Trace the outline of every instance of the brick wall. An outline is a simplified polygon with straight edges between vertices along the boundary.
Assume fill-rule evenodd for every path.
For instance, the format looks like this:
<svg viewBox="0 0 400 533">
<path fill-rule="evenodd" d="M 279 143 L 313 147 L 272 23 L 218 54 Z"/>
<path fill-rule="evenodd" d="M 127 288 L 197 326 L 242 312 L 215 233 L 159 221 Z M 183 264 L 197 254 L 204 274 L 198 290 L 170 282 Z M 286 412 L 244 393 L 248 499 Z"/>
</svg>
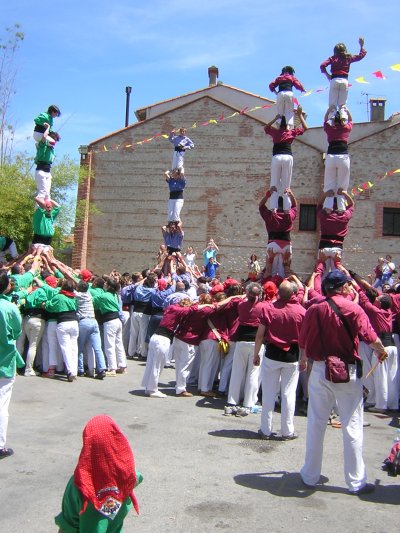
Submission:
<svg viewBox="0 0 400 533">
<path fill-rule="evenodd" d="M 263 123 L 244 115 L 214 125 L 189 129 L 192 124 L 214 117 L 232 114 L 232 109 L 208 97 L 204 98 L 122 131 L 93 146 L 90 199 L 102 211 L 101 215 L 89 216 L 87 238 L 87 256 L 85 266 L 101 274 L 115 267 L 122 271 L 133 271 L 154 265 L 157 252 L 162 240 L 160 227 L 166 222 L 168 188 L 163 178 L 163 172 L 171 166 L 172 144 L 161 138 L 132 149 L 101 151 L 103 144 L 108 146 L 133 143 L 184 125 L 197 147 L 185 155 L 185 169 L 188 182 L 185 192 L 185 204 L 181 214 L 185 233 L 184 250 L 190 243 L 200 254 L 208 239 L 213 237 L 220 249 L 221 274 L 242 277 L 246 275 L 246 262 L 253 252 L 264 259 L 266 236 L 264 224 L 258 212 L 258 203 L 269 183 L 272 146 L 271 138 L 263 133 Z M 396 176 L 379 182 L 375 177 L 387 170 L 400 167 L 400 159 L 397 148 L 399 141 L 399 128 L 391 129 L 351 145 L 352 167 L 351 185 L 368 180 L 378 181 L 367 197 L 358 201 L 345 244 L 344 257 L 356 270 L 365 273 L 373 268 L 377 255 L 391 254 L 400 259 L 400 238 L 379 238 L 377 224 L 378 212 L 387 201 L 399 198 Z M 304 202 L 314 202 L 320 192 L 323 179 L 324 166 L 321 152 L 307 143 L 307 134 L 293 144 L 294 164 L 292 188 L 296 196 Z M 294 269 L 304 275 L 311 270 L 315 261 L 318 242 L 318 232 L 301 232 L 297 226 L 293 233 Z M 74 240 L 79 248 L 82 228 L 77 227 Z M 84 251 L 74 253 L 74 258 L 84 260 Z M 88 191 L 81 186 L 78 192 L 82 198 Z"/>
</svg>

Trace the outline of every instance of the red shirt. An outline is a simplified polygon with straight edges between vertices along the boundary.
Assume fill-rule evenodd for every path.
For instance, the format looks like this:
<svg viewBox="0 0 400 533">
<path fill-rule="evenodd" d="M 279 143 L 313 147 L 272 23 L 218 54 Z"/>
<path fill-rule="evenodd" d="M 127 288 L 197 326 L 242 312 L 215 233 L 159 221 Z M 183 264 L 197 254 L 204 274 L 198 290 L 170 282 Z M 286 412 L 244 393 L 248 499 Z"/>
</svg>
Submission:
<svg viewBox="0 0 400 533">
<path fill-rule="evenodd" d="M 349 137 L 353 126 L 352 122 L 347 122 L 349 123 L 343 125 L 339 124 L 331 125 L 327 120 L 324 124 L 324 130 L 327 135 L 328 144 L 334 141 L 342 141 L 348 143 Z"/>
<path fill-rule="evenodd" d="M 199 309 L 197 304 L 190 307 L 185 308 L 187 311 L 180 321 L 178 328 L 175 334 L 175 337 L 188 344 L 198 346 L 201 340 L 205 328 L 208 327 L 207 320 L 208 315 L 212 314 L 215 310 L 215 306 L 205 307 Z"/>
<path fill-rule="evenodd" d="M 358 353 L 359 337 L 367 344 L 377 341 L 377 335 L 373 329 L 367 316 L 360 306 L 339 295 L 333 295 L 332 299 L 340 310 L 349 327 L 353 339 L 350 338 L 340 319 L 326 301 L 312 306 L 307 310 L 300 332 L 299 343 L 300 348 L 305 349 L 307 357 L 317 361 L 322 361 L 327 355 L 343 355 L 350 359 L 360 359 Z"/>
<path fill-rule="evenodd" d="M 285 129 L 280 128 L 278 129 L 271 126 L 265 126 L 264 129 L 265 133 L 271 136 L 274 144 L 281 143 L 292 144 L 295 138 L 303 134 L 305 129 L 301 128 Z"/>
<path fill-rule="evenodd" d="M 349 72 L 351 62 L 356 62 L 362 60 L 365 56 L 367 52 L 363 49 L 361 49 L 360 53 L 356 55 L 335 55 L 330 57 L 321 64 L 320 67 L 322 73 L 327 73 L 326 67 L 330 65 L 331 67 L 331 75 L 337 77 L 347 77 Z"/>
<path fill-rule="evenodd" d="M 291 208 L 289 213 L 284 213 L 283 210 L 278 210 L 274 212 L 268 209 L 265 205 L 259 206 L 259 210 L 260 214 L 264 221 L 266 226 L 267 232 L 282 232 L 291 231 L 293 228 L 293 222 L 297 215 L 297 208 Z"/>
<path fill-rule="evenodd" d="M 363 291 L 359 291 L 359 305 L 363 308 L 369 319 L 373 328 L 378 335 L 381 333 L 392 333 L 392 313 L 391 309 L 384 310 L 371 303 Z"/>
<path fill-rule="evenodd" d="M 349 206 L 344 213 L 340 214 L 336 211 L 332 211 L 329 215 L 321 208 L 323 207 L 319 205 L 317 208 L 317 216 L 320 222 L 321 235 L 333 235 L 344 238 L 348 232 L 348 224 L 353 214 L 354 208 Z"/>
<path fill-rule="evenodd" d="M 264 307 L 269 304 L 266 303 L 257 299 L 254 301 L 248 300 L 247 298 L 238 302 L 237 310 L 238 312 L 239 324 L 247 326 L 258 327 L 260 318 Z"/>
<path fill-rule="evenodd" d="M 285 73 L 277 77 L 274 81 L 269 84 L 269 87 L 270 91 L 274 92 L 277 86 L 282 85 L 286 86 L 291 85 L 295 87 L 302 92 L 306 92 L 304 88 L 298 79 L 294 76 L 287 73 Z M 283 89 L 286 90 L 292 90 L 291 89 L 287 88 L 289 89 Z"/>
<path fill-rule="evenodd" d="M 182 307 L 179 305 L 171 305 L 164 309 L 163 317 L 160 322 L 159 326 L 164 328 L 172 332 L 174 332 L 180 321 L 187 312 L 188 307 Z"/>
<path fill-rule="evenodd" d="M 264 307 L 259 323 L 266 326 L 264 339 L 267 343 L 271 343 L 282 349 L 289 348 L 291 344 L 298 342 L 301 326 L 306 312 L 302 305 L 297 302 L 297 295 L 292 295 L 289 301 L 278 300 L 270 305 Z"/>
</svg>

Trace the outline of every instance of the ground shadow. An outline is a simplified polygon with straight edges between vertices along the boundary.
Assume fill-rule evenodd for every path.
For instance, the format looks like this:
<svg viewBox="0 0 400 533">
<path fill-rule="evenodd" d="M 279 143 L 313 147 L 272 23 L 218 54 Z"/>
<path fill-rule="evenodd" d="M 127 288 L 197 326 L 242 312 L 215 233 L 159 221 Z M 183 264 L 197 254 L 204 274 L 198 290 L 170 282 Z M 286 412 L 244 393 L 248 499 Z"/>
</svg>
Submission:
<svg viewBox="0 0 400 533">
<path fill-rule="evenodd" d="M 199 400 L 196 402 L 196 406 L 202 408 L 214 409 L 220 411 L 222 415 L 224 407 L 225 403 L 225 399 L 223 398 L 218 398 L 206 397 L 200 396 Z"/>
<path fill-rule="evenodd" d="M 261 441 L 259 442 L 271 442 L 269 441 L 262 441 L 256 432 L 244 429 L 221 429 L 223 430 L 218 430 L 207 433 L 212 436 L 235 439 L 256 439 Z"/>
<path fill-rule="evenodd" d="M 399 505 L 400 485 L 381 485 L 379 479 L 375 479 L 375 491 L 369 494 L 355 496 L 350 494 L 346 488 L 327 484 L 330 480 L 326 477 L 321 475 L 320 482 L 313 488 L 308 487 L 303 483 L 299 473 L 292 473 L 284 471 L 269 472 L 241 474 L 234 477 L 234 481 L 238 484 L 251 489 L 266 491 L 273 495 L 281 497 L 304 498 L 316 493 L 330 493 L 343 494 L 352 498 L 358 498 L 363 501 L 367 502 L 394 505 Z"/>
</svg>

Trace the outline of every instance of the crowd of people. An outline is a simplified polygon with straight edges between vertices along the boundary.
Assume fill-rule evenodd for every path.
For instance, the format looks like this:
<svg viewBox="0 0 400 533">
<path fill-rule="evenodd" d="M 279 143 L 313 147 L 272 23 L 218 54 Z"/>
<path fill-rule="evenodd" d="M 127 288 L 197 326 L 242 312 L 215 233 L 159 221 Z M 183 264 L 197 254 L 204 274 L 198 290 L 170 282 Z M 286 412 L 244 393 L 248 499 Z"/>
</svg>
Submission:
<svg viewBox="0 0 400 533">
<path fill-rule="evenodd" d="M 174 148 L 171 168 L 164 173 L 169 192 L 166 222 L 162 229 L 162 242 L 154 268 L 131 274 L 116 271 L 100 276 L 86 269 L 73 270 L 55 258 L 50 244 L 54 221 L 60 208 L 51 198 L 51 156 L 58 135 L 52 135 L 52 119 L 61 113 L 52 105 L 44 118 L 34 122 L 37 146 L 37 206 L 33 220 L 34 236 L 31 249 L 20 256 L 8 238 L 0 242 L 10 252 L 0 272 L 0 458 L 13 452 L 5 445 L 9 405 L 16 367 L 24 378 L 38 377 L 66 379 L 70 383 L 83 376 L 101 380 L 127 373 L 130 358 L 147 361 L 141 384 L 148 398 L 167 398 L 158 385 L 164 367 L 175 367 L 175 396 L 188 399 L 195 392 L 207 398 L 226 398 L 223 415 L 243 417 L 258 409 L 261 390 L 261 424 L 258 432 L 260 439 L 285 441 L 297 438 L 294 423 L 296 402 L 301 402 L 308 415 L 305 462 L 300 474 L 307 487 L 315 487 L 320 480 L 324 432 L 333 411 L 338 413 L 343 434 L 345 479 L 350 493 L 359 495 L 374 488 L 367 484 L 362 452 L 364 409 L 380 413 L 399 409 L 400 283 L 388 282 L 396 270 L 391 257 L 380 259 L 373 278 L 364 279 L 342 261 L 343 244 L 355 206 L 349 193 L 350 165 L 347 143 L 352 126 L 350 113 L 346 106 L 347 80 L 350 62 L 362 59 L 366 54 L 360 37 L 360 54 L 351 57 L 342 43 L 335 47 L 334 55 L 320 66 L 331 80 L 329 107 L 323 120 L 328 143 L 323 191 L 317 209 L 321 233 L 314 271 L 303 281 L 293 272 L 291 233 L 297 213 L 297 202 L 291 187 L 293 160 L 290 144 L 307 128 L 300 105 L 294 112 L 292 87 L 305 90 L 295 77 L 293 67 L 285 66 L 281 74 L 269 87 L 278 93 L 278 113 L 264 130 L 273 140 L 270 187 L 258 204 L 268 235 L 265 263 L 252 254 L 246 276 L 240 280 L 219 276 L 218 246 L 211 238 L 201 256 L 190 246 L 183 255 L 184 230 L 181 215 L 184 204 L 183 193 L 187 182 L 184 167 L 184 152 L 196 148 L 183 127 L 169 136 Z M 281 408 L 280 432 L 274 431 L 274 412 L 277 401 Z M 293 124 L 296 114 L 300 125 Z M 325 72 L 329 64 L 333 73 Z"/>
</svg>

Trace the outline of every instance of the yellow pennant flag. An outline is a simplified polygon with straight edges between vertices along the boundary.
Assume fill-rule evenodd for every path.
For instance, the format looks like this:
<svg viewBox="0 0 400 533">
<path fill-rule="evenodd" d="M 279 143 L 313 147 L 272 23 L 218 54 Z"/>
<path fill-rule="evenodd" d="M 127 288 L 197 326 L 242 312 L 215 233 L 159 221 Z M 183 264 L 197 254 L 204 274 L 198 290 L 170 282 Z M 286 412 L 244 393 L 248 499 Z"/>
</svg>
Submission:
<svg viewBox="0 0 400 533">
<path fill-rule="evenodd" d="M 374 185 L 375 184 L 370 181 L 368 181 L 368 184 L 369 188 L 372 188 Z"/>
<path fill-rule="evenodd" d="M 197 128 L 197 122 L 196 122 L 190 127 L 193 128 Z"/>
<path fill-rule="evenodd" d="M 390 67 L 392 70 L 396 71 L 400 71 L 400 62 L 399 64 L 395 64 Z"/>
<path fill-rule="evenodd" d="M 248 111 L 251 112 L 262 108 L 262 106 L 256 106 L 251 109 Z"/>
<path fill-rule="evenodd" d="M 305 97 L 311 95 L 309 94 L 313 94 L 311 93 L 314 91 L 310 90 L 308 91 L 301 95 L 303 96 L 301 97 Z"/>
<path fill-rule="evenodd" d="M 104 151 L 107 152 L 108 150 L 106 146 L 107 145 L 103 145 Z"/>
<path fill-rule="evenodd" d="M 397 170 L 393 171 L 393 173 L 400 173 L 400 169 L 395 169 Z"/>
<path fill-rule="evenodd" d="M 133 146 L 130 144 L 127 145 L 125 145 L 125 148 L 129 148 Z"/>
<path fill-rule="evenodd" d="M 166 139 L 170 138 L 169 137 L 169 135 L 163 134 L 161 136 Z"/>
<path fill-rule="evenodd" d="M 359 83 L 367 84 L 371 83 L 369 82 L 362 76 L 355 79 L 355 81 Z"/>
<path fill-rule="evenodd" d="M 207 122 L 209 122 L 209 124 L 217 124 L 218 123 L 215 119 L 211 119 Z"/>
</svg>

